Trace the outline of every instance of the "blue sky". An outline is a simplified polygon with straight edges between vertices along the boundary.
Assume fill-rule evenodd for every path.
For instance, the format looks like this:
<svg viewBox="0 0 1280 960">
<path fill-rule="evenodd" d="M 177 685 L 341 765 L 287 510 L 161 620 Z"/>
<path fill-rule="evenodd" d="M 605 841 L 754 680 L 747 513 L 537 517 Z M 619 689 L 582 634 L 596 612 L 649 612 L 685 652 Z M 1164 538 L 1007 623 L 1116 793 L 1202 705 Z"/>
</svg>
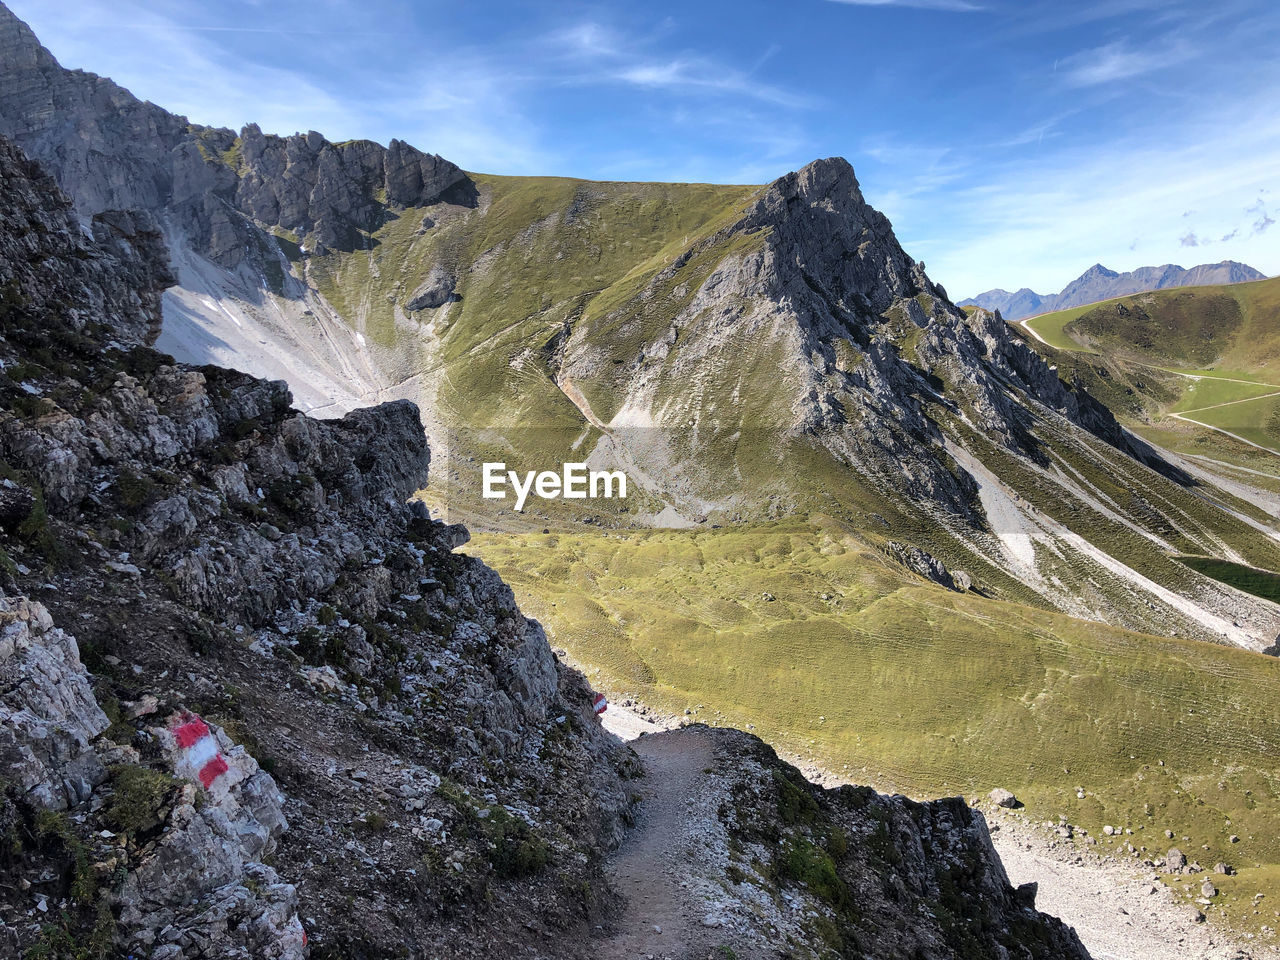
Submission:
<svg viewBox="0 0 1280 960">
<path fill-rule="evenodd" d="M 867 198 L 890 216 L 904 245 L 956 299 L 993 286 L 1054 292 L 1097 260 L 1117 270 L 1149 264 L 1243 260 L 1272 275 L 1280 269 L 1280 6 L 1269 0 L 1076 0 L 688 0 L 682 3 L 578 3 L 547 0 L 305 0 L 8 0 L 64 65 L 109 75 L 138 94 L 200 122 L 237 127 L 252 119 L 271 132 L 317 129 L 332 139 L 400 137 L 476 171 L 612 178 L 762 183 L 820 156 L 843 155 L 853 162 Z"/>
</svg>

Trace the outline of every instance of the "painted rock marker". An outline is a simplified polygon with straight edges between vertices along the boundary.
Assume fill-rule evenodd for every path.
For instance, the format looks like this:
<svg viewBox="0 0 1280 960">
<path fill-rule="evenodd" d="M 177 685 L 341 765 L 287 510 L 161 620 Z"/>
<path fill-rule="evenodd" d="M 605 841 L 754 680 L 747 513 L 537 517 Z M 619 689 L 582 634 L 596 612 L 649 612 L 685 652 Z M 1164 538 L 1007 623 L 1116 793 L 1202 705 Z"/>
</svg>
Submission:
<svg viewBox="0 0 1280 960">
<path fill-rule="evenodd" d="M 177 772 L 199 781 L 206 790 L 210 789 L 217 778 L 228 771 L 228 765 L 220 751 L 216 740 L 205 722 L 193 714 L 187 713 L 180 716 L 172 731 L 177 745 L 181 751 L 181 760 Z"/>
<path fill-rule="evenodd" d="M 593 709 L 596 714 L 603 714 L 607 709 L 607 699 L 602 693 L 596 693 L 593 699 Z"/>
</svg>

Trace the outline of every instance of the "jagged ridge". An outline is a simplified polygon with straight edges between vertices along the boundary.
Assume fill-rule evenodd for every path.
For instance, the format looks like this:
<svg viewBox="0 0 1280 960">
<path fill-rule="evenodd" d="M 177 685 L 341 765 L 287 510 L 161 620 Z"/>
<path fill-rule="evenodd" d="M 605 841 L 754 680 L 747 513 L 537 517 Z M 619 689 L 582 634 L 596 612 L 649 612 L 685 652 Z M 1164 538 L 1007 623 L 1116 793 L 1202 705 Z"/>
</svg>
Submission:
<svg viewBox="0 0 1280 960">
<path fill-rule="evenodd" d="M 149 102 L 142 102 L 108 79 L 80 71 L 65 71 L 12 12 L 0 5 L 0 84 L 7 93 L 0 103 L 0 124 L 28 155 L 51 168 L 83 217 L 114 209 L 146 211 L 182 230 L 187 240 L 221 266 L 233 270 L 263 240 L 246 217 L 310 241 L 318 249 L 354 250 L 360 244 L 360 232 L 377 228 L 387 207 L 428 205 L 450 191 L 461 201 L 467 198 L 467 176 L 453 164 L 394 139 L 387 147 L 361 139 L 335 145 L 314 131 L 289 137 L 267 136 L 253 123 L 240 132 L 194 124 Z"/>
<path fill-rule="evenodd" d="M 1000 312 L 1006 319 L 1015 320 L 1136 293 L 1175 287 L 1231 284 L 1265 279 L 1265 275 L 1251 266 L 1235 261 L 1225 260 L 1215 264 L 1201 264 L 1188 269 L 1172 264 L 1144 267 L 1121 274 L 1096 263 L 1057 294 L 1042 295 L 1024 287 L 1012 293 L 998 288 L 986 291 L 959 302 L 959 306 L 976 306 Z"/>
</svg>

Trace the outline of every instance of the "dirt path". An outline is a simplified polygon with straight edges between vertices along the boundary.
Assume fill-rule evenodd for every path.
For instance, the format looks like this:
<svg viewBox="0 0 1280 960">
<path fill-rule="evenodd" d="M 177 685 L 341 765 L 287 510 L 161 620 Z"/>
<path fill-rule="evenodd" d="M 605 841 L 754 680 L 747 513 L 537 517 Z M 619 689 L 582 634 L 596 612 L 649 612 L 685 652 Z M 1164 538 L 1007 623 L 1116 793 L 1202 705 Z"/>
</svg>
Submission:
<svg viewBox="0 0 1280 960">
<path fill-rule="evenodd" d="M 1037 340 L 1043 344 L 1052 347 L 1052 345 L 1039 334 L 1035 329 L 1030 326 L 1030 321 L 1038 318 L 1044 314 L 1033 317 L 1025 318 L 1015 322 L 1028 332 Z"/>
<path fill-rule="evenodd" d="M 1196 420 L 1179 413 L 1168 414 L 1172 419 L 1176 419 L 1215 431 L 1241 443 L 1265 452 L 1275 455 L 1280 455 L 1280 451 L 1256 443 L 1224 429 Z M 1253 399 L 1265 399 L 1261 397 Z"/>
<path fill-rule="evenodd" d="M 1187 419 L 1187 415 L 1221 408 L 1222 407 L 1245 403 L 1254 402 L 1273 397 L 1280 396 L 1280 391 L 1274 392 L 1237 400 L 1227 401 L 1199 408 L 1182 411 L 1171 415 L 1182 419 Z M 1270 386 L 1270 384 L 1262 384 L 1260 385 Z"/>
<path fill-rule="evenodd" d="M 631 743 L 645 763 L 646 775 L 636 783 L 643 799 L 637 824 L 607 867 L 610 882 L 628 902 L 610 935 L 592 951 L 601 960 L 633 960 L 650 957 L 674 960 L 707 955 L 709 930 L 704 929 L 695 898 L 689 895 L 686 869 L 708 827 L 705 819 L 717 817 L 718 803 L 707 803 L 713 790 L 709 777 L 702 772 L 715 765 L 713 742 L 706 732 L 693 728 L 646 735 Z"/>
<path fill-rule="evenodd" d="M 1262 396 L 1233 401 L 1181 413 L 1169 413 L 1168 417 L 1201 427 L 1208 428 L 1242 443 L 1268 453 L 1280 455 L 1280 451 L 1253 442 L 1222 428 L 1213 426 L 1183 415 L 1237 403 L 1248 402 L 1267 398 L 1277 394 L 1267 394 Z M 1195 380 L 1209 379 L 1263 386 L 1280 386 L 1276 384 L 1225 377 L 1198 375 L 1133 361 L 1139 365 Z M 1026 318 L 1015 322 L 1041 343 L 1052 348 L 1053 346 L 1033 328 L 1029 325 L 1031 320 L 1039 319 L 1039 316 Z M 1082 348 L 1078 352 L 1094 353 Z"/>
</svg>

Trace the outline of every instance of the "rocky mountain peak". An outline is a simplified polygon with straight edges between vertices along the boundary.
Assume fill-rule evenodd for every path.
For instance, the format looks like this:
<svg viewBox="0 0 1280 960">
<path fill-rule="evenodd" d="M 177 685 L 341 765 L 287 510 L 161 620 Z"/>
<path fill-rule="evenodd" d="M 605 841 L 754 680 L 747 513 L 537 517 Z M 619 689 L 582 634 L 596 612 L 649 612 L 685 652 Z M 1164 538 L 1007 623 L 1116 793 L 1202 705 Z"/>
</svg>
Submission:
<svg viewBox="0 0 1280 960">
<path fill-rule="evenodd" d="M 787 174 L 775 181 L 773 186 L 785 195 L 805 198 L 814 202 L 830 197 L 837 202 L 842 198 L 851 198 L 860 203 L 864 202 L 853 166 L 844 157 L 829 157 L 812 161 L 796 171 Z"/>
<path fill-rule="evenodd" d="M 752 206 L 744 224 L 748 226 L 776 226 L 785 221 L 799 217 L 813 218 L 824 215 L 830 218 L 832 224 L 840 223 L 847 229 L 854 229 L 871 214 L 879 216 L 865 201 L 852 165 L 842 157 L 816 160 L 775 180 L 764 189 Z"/>
<path fill-rule="evenodd" d="M 907 256 L 899 244 L 888 219 L 865 201 L 852 165 L 842 157 L 815 160 L 799 170 L 783 176 L 764 189 L 737 228 L 743 230 L 769 229 L 768 245 L 775 258 L 774 280 L 803 298 L 819 293 L 838 311 L 875 317 L 889 309 L 897 298 L 936 290 L 920 265 Z M 795 286 L 797 282 L 811 293 Z"/>
<path fill-rule="evenodd" d="M 266 134 L 255 124 L 247 124 L 239 135 L 228 129 L 201 126 L 136 97 L 113 82 L 90 73 L 64 69 L 21 20 L 0 3 L 0 132 L 16 141 L 29 156 L 51 168 L 83 218 L 111 209 L 145 210 L 221 266 L 234 269 L 247 257 L 277 259 L 254 226 L 282 229 L 317 248 L 354 250 L 384 222 L 390 207 L 433 204 L 451 191 L 456 202 L 469 203 L 466 174 L 450 162 L 395 139 L 386 147 L 365 139 L 332 144 L 316 131 L 284 137 Z"/>
</svg>

